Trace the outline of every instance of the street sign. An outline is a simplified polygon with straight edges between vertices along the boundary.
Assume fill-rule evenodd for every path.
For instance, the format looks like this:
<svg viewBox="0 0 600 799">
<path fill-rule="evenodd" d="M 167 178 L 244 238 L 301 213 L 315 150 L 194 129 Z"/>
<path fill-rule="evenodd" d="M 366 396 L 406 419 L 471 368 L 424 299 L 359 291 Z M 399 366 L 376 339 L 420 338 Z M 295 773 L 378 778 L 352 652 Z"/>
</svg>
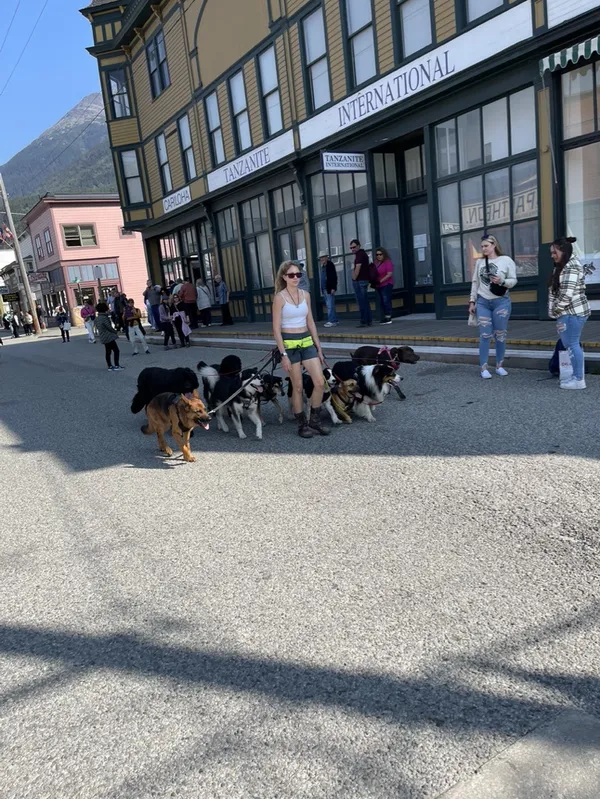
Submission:
<svg viewBox="0 0 600 799">
<path fill-rule="evenodd" d="M 7 303 L 18 302 L 19 300 L 19 295 L 16 293 L 9 293 L 7 294 L 3 294 L 2 296 L 2 300 Z"/>
<path fill-rule="evenodd" d="M 10 292 L 10 290 L 8 286 L 0 286 L 0 295 L 2 295 L 6 294 Z"/>
</svg>

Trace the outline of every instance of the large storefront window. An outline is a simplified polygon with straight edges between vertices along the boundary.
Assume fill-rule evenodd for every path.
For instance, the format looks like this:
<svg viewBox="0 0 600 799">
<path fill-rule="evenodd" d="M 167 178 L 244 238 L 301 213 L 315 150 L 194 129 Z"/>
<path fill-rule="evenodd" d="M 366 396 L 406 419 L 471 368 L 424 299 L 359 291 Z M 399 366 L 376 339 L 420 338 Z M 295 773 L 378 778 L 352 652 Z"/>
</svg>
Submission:
<svg viewBox="0 0 600 799">
<path fill-rule="evenodd" d="M 480 257 L 480 242 L 484 233 L 494 234 L 505 252 L 514 258 L 520 278 L 538 274 L 538 210 L 537 165 L 535 157 L 536 135 L 534 89 L 530 87 L 438 125 L 435 131 L 439 215 L 444 279 L 445 284 L 470 282 L 475 261 Z"/>
<path fill-rule="evenodd" d="M 311 177 L 311 187 L 314 217 L 325 216 L 315 222 L 315 232 L 318 255 L 328 254 L 335 265 L 338 273 L 338 293 L 350 294 L 353 292 L 351 275 L 354 259 L 349 246 L 351 240 L 358 239 L 366 251 L 372 256 L 372 245 L 369 210 L 367 206 L 367 189 L 366 172 L 355 173 L 319 173 Z"/>
<path fill-rule="evenodd" d="M 259 196 L 241 204 L 241 211 L 245 250 L 246 251 L 254 289 L 265 289 L 274 287 L 274 275 L 268 227 L 267 209 L 264 195 Z"/>
<path fill-rule="evenodd" d="M 213 281 L 214 267 L 212 250 L 209 245 L 207 222 L 201 221 L 198 226 L 190 226 L 179 230 L 183 260 L 183 271 L 185 276 L 189 275 L 194 283 L 198 278 L 202 278 L 210 289 L 213 290 Z"/>
<path fill-rule="evenodd" d="M 177 233 L 172 233 L 159 239 L 161 265 L 164 286 L 168 286 L 171 281 L 178 282 L 183 281 L 183 266 Z"/>
<path fill-rule="evenodd" d="M 587 283 L 600 283 L 600 62 L 569 71 L 561 76 L 562 99 L 563 135 L 564 143 L 565 195 L 567 235 L 576 237 L 575 252 L 582 262 L 595 265 L 595 271 L 586 278 Z M 585 140 L 579 140 L 585 135 Z"/>
</svg>

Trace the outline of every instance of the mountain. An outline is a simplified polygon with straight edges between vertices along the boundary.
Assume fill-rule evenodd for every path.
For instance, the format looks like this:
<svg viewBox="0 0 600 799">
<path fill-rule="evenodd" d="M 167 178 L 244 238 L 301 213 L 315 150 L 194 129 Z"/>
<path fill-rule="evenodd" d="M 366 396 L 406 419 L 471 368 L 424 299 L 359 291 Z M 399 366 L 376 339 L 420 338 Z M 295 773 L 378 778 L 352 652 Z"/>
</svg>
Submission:
<svg viewBox="0 0 600 799">
<path fill-rule="evenodd" d="M 85 97 L 56 123 L 0 167 L 15 213 L 22 213 L 32 207 L 40 196 L 46 193 L 108 193 L 117 191 L 112 158 L 110 152 L 103 102 L 100 92 Z"/>
</svg>

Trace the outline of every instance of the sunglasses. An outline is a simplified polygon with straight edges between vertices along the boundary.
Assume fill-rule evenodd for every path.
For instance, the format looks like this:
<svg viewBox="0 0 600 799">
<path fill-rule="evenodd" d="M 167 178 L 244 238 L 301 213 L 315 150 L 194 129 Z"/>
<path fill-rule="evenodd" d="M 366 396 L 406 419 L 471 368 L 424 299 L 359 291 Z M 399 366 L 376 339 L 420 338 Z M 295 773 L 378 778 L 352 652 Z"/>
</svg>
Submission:
<svg viewBox="0 0 600 799">
<path fill-rule="evenodd" d="M 301 272 L 291 272 L 284 275 L 287 277 L 293 279 L 299 279 L 303 276 Z"/>
</svg>

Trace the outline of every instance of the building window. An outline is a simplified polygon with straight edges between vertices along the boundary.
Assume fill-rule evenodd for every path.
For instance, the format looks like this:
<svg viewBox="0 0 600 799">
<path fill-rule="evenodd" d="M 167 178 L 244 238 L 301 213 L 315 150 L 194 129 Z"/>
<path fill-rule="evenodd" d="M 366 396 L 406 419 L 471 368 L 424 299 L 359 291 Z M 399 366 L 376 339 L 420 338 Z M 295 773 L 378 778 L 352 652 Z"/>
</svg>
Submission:
<svg viewBox="0 0 600 799">
<path fill-rule="evenodd" d="M 396 169 L 396 159 L 394 153 L 373 153 L 373 160 L 375 180 L 376 195 L 378 199 L 393 199 L 398 197 L 398 189 Z"/>
<path fill-rule="evenodd" d="M 421 192 L 425 190 L 425 168 L 424 145 L 420 145 L 404 151 L 405 181 L 405 195 Z"/>
<path fill-rule="evenodd" d="M 34 238 L 38 259 L 39 260 L 43 260 L 45 257 L 40 235 L 38 234 Z"/>
<path fill-rule="evenodd" d="M 278 83 L 278 78 L 275 54 L 275 48 L 271 47 L 259 56 L 259 64 L 260 80 L 263 99 L 263 104 L 267 122 L 267 135 L 272 136 L 283 128 L 280 93 Z"/>
<path fill-rule="evenodd" d="M 225 243 L 237 241 L 238 237 L 236 217 L 235 208 L 232 206 L 216 214 L 220 243 L 225 244 Z"/>
<path fill-rule="evenodd" d="M 504 0 L 467 0 L 467 20 L 469 23 L 479 18 L 504 5 Z"/>
<path fill-rule="evenodd" d="M 241 212 L 245 250 L 250 268 L 253 288 L 260 288 L 265 289 L 274 287 L 274 273 L 271 252 L 266 203 L 264 194 L 252 199 L 241 204 Z"/>
<path fill-rule="evenodd" d="M 350 49 L 352 57 L 353 71 L 353 81 L 355 86 L 361 85 L 376 74 L 376 66 L 373 23 L 372 18 L 372 5 L 370 0 L 346 0 L 346 15 Z"/>
<path fill-rule="evenodd" d="M 405 58 L 424 49 L 432 44 L 432 33 L 430 0 L 399 0 L 398 4 L 402 41 L 402 58 Z"/>
<path fill-rule="evenodd" d="M 204 279 L 212 294 L 213 302 L 217 301 L 214 282 L 215 268 L 215 262 L 209 225 L 207 221 L 200 221 L 199 226 L 200 255 L 204 273 Z"/>
<path fill-rule="evenodd" d="M 188 114 L 187 114 L 178 119 L 178 130 L 186 183 L 197 177 L 190 127 Z"/>
<path fill-rule="evenodd" d="M 64 241 L 67 247 L 88 247 L 97 246 L 97 239 L 94 225 L 62 225 Z"/>
<path fill-rule="evenodd" d="M 350 252 L 349 245 L 352 239 L 358 238 L 365 250 L 370 251 L 372 247 L 366 173 L 319 173 L 312 176 L 310 181 L 317 248 L 318 253 L 328 253 L 336 268 L 338 275 L 339 292 L 349 294 L 353 292 L 351 274 L 354 262 L 354 255 Z"/>
<path fill-rule="evenodd" d="M 213 281 L 214 269 L 214 261 L 212 251 L 209 245 L 208 230 L 207 222 L 201 221 L 198 227 L 190 226 L 180 230 L 181 247 L 184 275 L 190 277 L 194 283 L 199 278 L 203 279 L 210 291 L 214 303 L 215 297 Z M 200 248 L 198 244 L 198 230 L 200 235 Z"/>
<path fill-rule="evenodd" d="M 206 98 L 205 103 L 206 112 L 210 137 L 211 157 L 214 166 L 225 162 L 225 156 L 218 104 L 216 91 Z"/>
<path fill-rule="evenodd" d="M 121 238 L 122 237 L 128 237 L 135 236 L 135 231 L 131 230 L 128 229 L 124 227 L 120 227 L 119 230 Z"/>
<path fill-rule="evenodd" d="M 49 228 L 45 229 L 43 234 L 47 253 L 50 256 L 54 254 L 53 245 L 50 231 Z"/>
<path fill-rule="evenodd" d="M 182 264 L 182 260 L 178 237 L 176 233 L 171 233 L 159 239 L 159 244 L 161 267 L 164 285 L 167 286 L 172 282 L 182 282 L 184 278 Z"/>
<path fill-rule="evenodd" d="M 242 71 L 240 71 L 229 80 L 229 88 L 235 124 L 234 126 L 235 130 L 237 145 L 237 151 L 241 152 L 251 148 L 252 144 L 250 129 L 244 80 Z"/>
<path fill-rule="evenodd" d="M 91 265 L 71 266 L 67 267 L 68 283 L 79 282 L 92 282 L 98 279 L 104 280 L 107 279 L 119 279 L 118 267 L 116 263 L 104 263 Z"/>
<path fill-rule="evenodd" d="M 331 98 L 327 52 L 327 47 L 322 7 L 318 9 L 303 20 L 303 33 L 305 64 L 310 88 L 310 107 L 314 111 L 329 103 Z"/>
<path fill-rule="evenodd" d="M 275 214 L 274 219 L 274 227 L 282 227 L 297 224 L 302 224 L 303 220 L 303 214 L 299 191 L 296 183 L 292 183 L 280 188 L 276 189 L 271 192 Z"/>
<path fill-rule="evenodd" d="M 163 194 L 166 194 L 172 191 L 172 182 L 165 136 L 162 132 L 156 138 L 156 143 L 157 155 L 160 173 Z"/>
<path fill-rule="evenodd" d="M 586 283 L 600 283 L 600 193 L 598 189 L 600 182 L 600 61 L 570 71 L 561 75 L 565 188 L 567 235 L 576 237 L 578 241 L 574 245 L 574 251 L 582 263 L 595 265 L 595 270 L 586 276 Z"/>
<path fill-rule="evenodd" d="M 130 116 L 131 112 L 126 73 L 123 68 L 118 70 L 110 71 L 107 76 L 109 89 L 111 110 L 113 118 L 121 118 Z"/>
<path fill-rule="evenodd" d="M 130 150 L 121 152 L 121 160 L 126 189 L 126 200 L 127 206 L 144 202 L 143 188 L 141 179 L 137 154 L 136 150 Z"/>
<path fill-rule="evenodd" d="M 147 46 L 147 58 L 150 77 L 151 90 L 153 98 L 157 97 L 170 85 L 170 81 L 163 30 L 161 30 Z"/>
<path fill-rule="evenodd" d="M 520 277 L 535 276 L 538 272 L 538 200 L 537 167 L 535 158 L 536 136 L 534 89 L 530 87 L 440 124 L 435 129 L 437 178 L 443 179 L 438 188 L 438 201 L 444 277 L 445 284 L 470 282 L 475 261 L 480 257 L 480 242 L 484 233 L 494 233 L 505 253 L 513 257 Z M 448 175 L 457 177 L 449 183 Z"/>
</svg>

